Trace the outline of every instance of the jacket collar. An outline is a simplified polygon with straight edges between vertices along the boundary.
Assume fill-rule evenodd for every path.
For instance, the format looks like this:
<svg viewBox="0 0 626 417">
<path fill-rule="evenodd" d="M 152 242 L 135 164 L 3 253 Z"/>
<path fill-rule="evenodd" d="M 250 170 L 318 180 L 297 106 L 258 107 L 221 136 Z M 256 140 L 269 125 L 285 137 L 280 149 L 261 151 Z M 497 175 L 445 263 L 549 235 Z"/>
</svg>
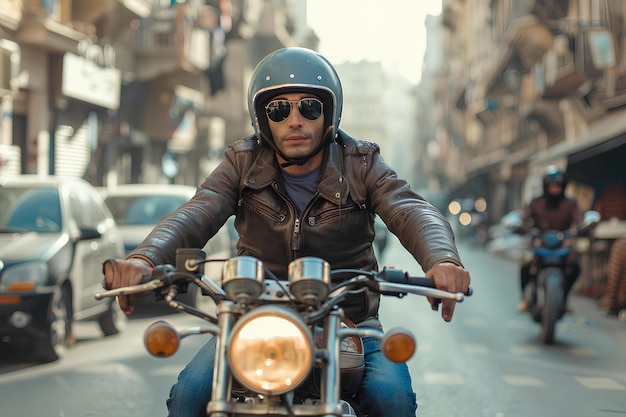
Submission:
<svg viewBox="0 0 626 417">
<path fill-rule="evenodd" d="M 343 153 L 340 146 L 337 142 L 333 141 L 324 149 L 324 156 L 322 164 L 322 172 L 318 188 L 320 196 L 331 202 L 342 205 L 346 203 L 349 189 L 349 186 L 343 174 Z M 271 148 L 263 146 L 257 155 L 251 167 L 245 175 L 244 186 L 254 189 L 259 189 L 267 187 L 277 181 L 280 174 L 279 169 L 274 152 Z"/>
</svg>

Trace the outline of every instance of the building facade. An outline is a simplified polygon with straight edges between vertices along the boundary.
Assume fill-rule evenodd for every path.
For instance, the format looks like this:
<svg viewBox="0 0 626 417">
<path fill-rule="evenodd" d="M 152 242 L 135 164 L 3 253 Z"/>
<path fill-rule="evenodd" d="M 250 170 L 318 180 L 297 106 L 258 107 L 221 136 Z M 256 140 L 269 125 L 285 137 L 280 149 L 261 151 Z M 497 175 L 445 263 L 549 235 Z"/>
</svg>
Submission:
<svg viewBox="0 0 626 417">
<path fill-rule="evenodd" d="M 144 182 L 172 182 L 196 184 L 212 169 L 228 143 L 252 133 L 246 106 L 247 79 L 257 62 L 266 54 L 281 47 L 295 45 L 298 26 L 304 9 L 292 7 L 291 2 L 275 0 L 261 2 L 242 0 L 0 0 L 0 101 L 2 105 L 0 132 L 0 173 L 16 174 L 25 173 L 72 175 L 86 178 L 95 185 Z M 315 42 L 310 36 L 304 40 Z"/>
<path fill-rule="evenodd" d="M 538 192 L 542 172 L 549 165 L 556 165 L 566 171 L 572 185 L 568 191 L 578 197 L 583 209 L 591 208 L 596 198 L 608 184 L 618 182 L 626 173 L 626 53 L 626 2 L 615 0 L 444 0 L 438 35 L 444 55 L 433 95 L 439 109 L 447 109 L 438 115 L 433 148 L 446 150 L 438 168 L 454 197 L 481 194 L 488 199 L 490 222 L 495 222 L 506 212 L 520 207 Z"/>
</svg>

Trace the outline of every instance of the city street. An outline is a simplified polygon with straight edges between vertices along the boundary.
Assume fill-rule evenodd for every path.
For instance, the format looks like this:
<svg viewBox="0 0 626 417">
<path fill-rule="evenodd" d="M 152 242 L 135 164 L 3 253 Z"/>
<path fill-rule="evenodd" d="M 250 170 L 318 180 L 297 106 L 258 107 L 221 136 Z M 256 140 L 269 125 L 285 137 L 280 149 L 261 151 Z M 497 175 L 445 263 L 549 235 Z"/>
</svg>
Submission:
<svg viewBox="0 0 626 417">
<path fill-rule="evenodd" d="M 556 344 L 544 347 L 539 339 L 540 328 L 529 317 L 516 312 L 518 297 L 517 264 L 513 261 L 498 258 L 475 246 L 460 242 L 463 260 L 472 273 L 474 295 L 458 306 L 452 323 L 445 323 L 438 313 L 432 312 L 425 299 L 411 297 L 400 300 L 386 298 L 383 302 L 382 319 L 387 330 L 398 325 L 409 328 L 418 339 L 418 351 L 409 364 L 419 405 L 418 416 L 501 417 L 598 417 L 626 415 L 626 323 L 605 317 L 591 299 L 573 295 L 571 302 L 574 313 L 568 315 L 557 325 Z M 0 361 L 0 401 L 3 415 L 20 417 L 41 416 L 84 417 L 102 416 L 149 417 L 166 414 L 165 399 L 179 372 L 194 352 L 209 336 L 185 338 L 182 350 L 169 359 L 151 358 L 142 346 L 143 331 L 155 317 L 132 318 L 122 335 L 102 339 L 96 324 L 79 324 L 77 343 L 61 361 L 40 365 L 7 360 L 4 352 Z M 381 263 L 404 269 L 417 276 L 422 272 L 393 238 Z M 198 325 L 201 320 L 178 313 L 162 317 L 179 327 Z"/>
</svg>

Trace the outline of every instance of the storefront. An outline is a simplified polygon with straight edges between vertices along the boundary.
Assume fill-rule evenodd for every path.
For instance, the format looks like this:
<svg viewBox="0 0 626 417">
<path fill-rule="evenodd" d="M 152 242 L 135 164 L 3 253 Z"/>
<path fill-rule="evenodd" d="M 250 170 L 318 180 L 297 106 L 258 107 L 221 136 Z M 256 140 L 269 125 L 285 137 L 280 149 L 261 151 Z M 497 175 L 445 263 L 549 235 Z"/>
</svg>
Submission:
<svg viewBox="0 0 626 417">
<path fill-rule="evenodd" d="M 91 44 L 86 46 L 89 50 L 96 50 L 97 54 L 84 52 L 83 56 L 67 52 L 61 56 L 55 56 L 52 62 L 53 75 L 54 107 L 51 111 L 54 130 L 51 136 L 49 153 L 51 173 L 59 175 L 84 176 L 88 173 L 90 164 L 95 160 L 94 156 L 99 144 L 102 121 L 115 114 L 120 105 L 121 71 L 113 66 L 112 62 L 107 62 L 106 46 Z M 97 59 L 86 57 L 104 57 L 99 63 Z"/>
<path fill-rule="evenodd" d="M 14 132 L 14 97 L 17 92 L 18 87 L 17 78 L 19 72 L 20 58 L 21 55 L 19 46 L 14 42 L 4 39 L 0 39 L 0 152 L 0 174 L 17 174 L 21 173 L 21 147 L 15 143 Z"/>
</svg>

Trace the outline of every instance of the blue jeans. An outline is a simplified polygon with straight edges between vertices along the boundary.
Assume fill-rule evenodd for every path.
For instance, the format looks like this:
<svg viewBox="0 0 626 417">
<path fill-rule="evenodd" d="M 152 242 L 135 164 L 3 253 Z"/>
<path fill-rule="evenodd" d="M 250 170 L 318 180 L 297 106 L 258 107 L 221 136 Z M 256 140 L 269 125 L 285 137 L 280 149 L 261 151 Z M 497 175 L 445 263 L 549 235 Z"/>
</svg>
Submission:
<svg viewBox="0 0 626 417">
<path fill-rule="evenodd" d="M 386 359 L 380 350 L 379 341 L 373 338 L 364 338 L 364 347 L 366 370 L 359 394 L 356 399 L 363 411 L 367 413 L 369 417 L 414 417 L 417 406 L 415 394 L 412 389 L 408 366 L 404 363 L 396 364 Z M 171 389 L 167 405 L 170 417 L 206 417 L 206 405 L 210 399 L 211 395 L 215 345 L 215 337 L 208 341 L 180 374 L 177 382 Z"/>
<path fill-rule="evenodd" d="M 355 398 L 361 409 L 370 417 L 414 417 L 417 407 L 416 396 L 412 389 L 411 377 L 406 363 L 395 363 L 388 360 L 380 350 L 380 340 L 373 338 L 363 338 L 365 357 L 366 371 L 359 392 Z"/>
</svg>

